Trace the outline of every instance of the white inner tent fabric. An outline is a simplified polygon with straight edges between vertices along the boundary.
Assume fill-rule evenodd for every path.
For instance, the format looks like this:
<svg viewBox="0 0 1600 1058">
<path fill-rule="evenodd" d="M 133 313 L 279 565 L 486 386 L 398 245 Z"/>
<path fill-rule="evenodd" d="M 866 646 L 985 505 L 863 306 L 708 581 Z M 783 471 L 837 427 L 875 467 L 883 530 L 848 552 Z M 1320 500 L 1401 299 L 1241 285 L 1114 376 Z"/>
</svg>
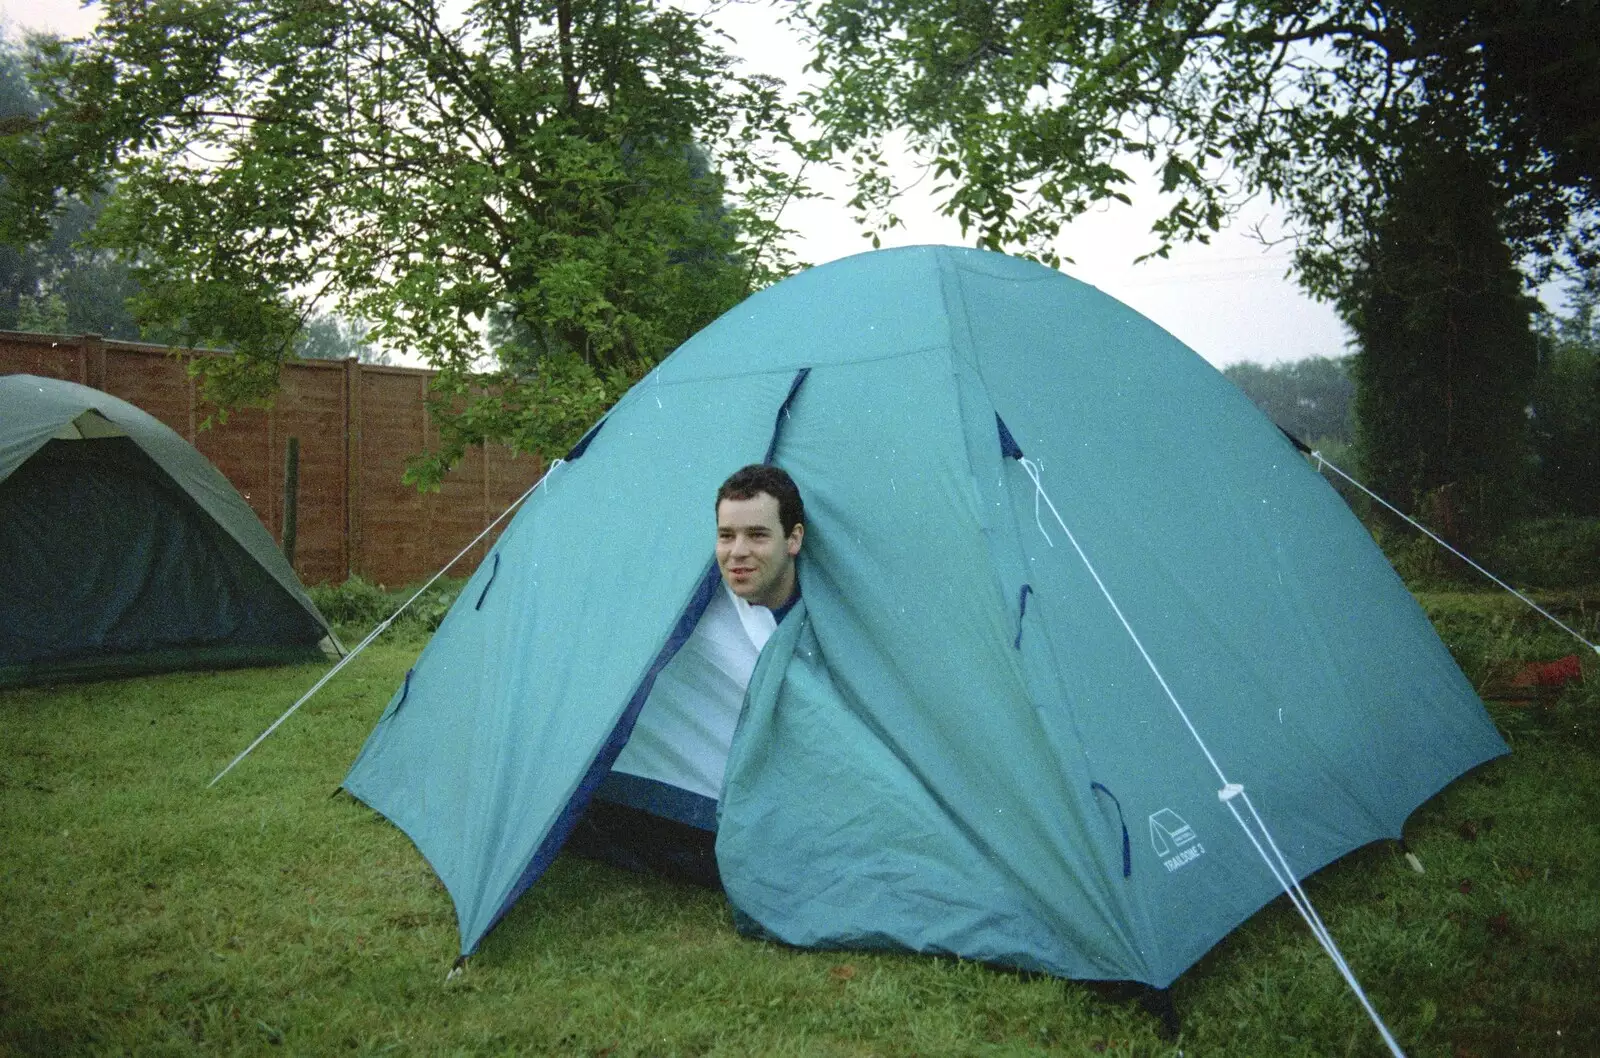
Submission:
<svg viewBox="0 0 1600 1058">
<path fill-rule="evenodd" d="M 661 671 L 612 772 L 656 782 L 715 801 L 720 795 L 727 758 L 747 687 L 760 651 L 777 627 L 770 609 L 750 604 L 734 595 L 725 584 L 719 584 L 707 609 L 683 647 Z"/>
</svg>

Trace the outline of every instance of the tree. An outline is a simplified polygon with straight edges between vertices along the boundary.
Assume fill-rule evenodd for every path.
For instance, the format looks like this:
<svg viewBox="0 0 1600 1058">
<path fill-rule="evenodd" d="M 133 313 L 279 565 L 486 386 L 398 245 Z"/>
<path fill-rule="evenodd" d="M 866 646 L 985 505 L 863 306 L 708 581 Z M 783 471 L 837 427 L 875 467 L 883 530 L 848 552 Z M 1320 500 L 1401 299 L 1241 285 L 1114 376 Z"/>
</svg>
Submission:
<svg viewBox="0 0 1600 1058">
<path fill-rule="evenodd" d="M 65 201 L 53 222 L 32 241 L 0 244 L 0 328 L 100 334 L 123 339 L 139 338 L 139 329 L 126 304 L 138 288 L 127 265 L 108 253 L 83 245 L 83 237 L 98 215 L 105 196 L 94 194 Z M 39 39 L 25 40 L 19 45 L 0 37 L 0 129 L 23 126 L 36 119 L 43 105 L 27 80 L 27 66 L 42 43 Z M 6 185 L 10 175 L 0 170 L 0 189 Z"/>
<path fill-rule="evenodd" d="M 58 217 L 47 242 L 37 248 L 39 267 L 39 297 L 53 298 L 61 303 L 63 333 L 91 334 L 136 341 L 143 333 L 129 306 L 140 294 L 140 286 L 131 266 L 117 253 L 88 244 L 89 235 L 105 205 L 105 194 L 71 199 Z"/>
<path fill-rule="evenodd" d="M 0 328 L 16 329 L 23 306 L 23 299 L 36 296 L 38 281 L 38 265 L 35 256 L 23 247 L 0 241 Z M 40 105 L 25 77 L 23 62 L 10 40 L 0 40 L 0 127 L 11 127 L 31 119 L 37 115 Z"/>
<path fill-rule="evenodd" d="M 1479 532 L 1506 510 L 1496 490 L 1520 480 L 1524 445 L 1509 413 L 1527 393 L 1527 305 L 1514 306 L 1518 265 L 1530 280 L 1595 263 L 1600 245 L 1600 8 L 1587 0 L 1486 4 L 1472 0 L 1322 0 L 1318 3 L 1094 0 L 809 0 L 800 16 L 816 35 L 816 66 L 828 79 L 811 103 L 825 130 L 821 149 L 847 156 L 858 177 L 857 207 L 879 223 L 891 223 L 894 194 L 880 148 L 887 131 L 899 129 L 941 182 L 946 208 L 987 247 L 1022 245 L 1051 263 L 1061 226 L 1099 201 L 1127 198 L 1132 163 L 1152 165 L 1172 205 L 1155 226 L 1158 255 L 1180 240 L 1206 240 L 1252 195 L 1263 194 L 1285 208 L 1300 284 L 1366 327 L 1356 373 L 1362 434 L 1377 474 L 1404 496 L 1455 497 L 1465 504 L 1460 517 Z M 1412 193 L 1452 166 L 1471 175 L 1470 207 L 1443 185 L 1437 202 Z M 1488 301 L 1478 307 L 1431 288 L 1434 281 L 1483 290 Z M 1452 264 L 1430 236 L 1442 236 L 1464 255 Z M 1406 401 L 1444 400 L 1406 413 Z M 1460 372 L 1468 361 L 1482 370 L 1476 379 Z"/>
<path fill-rule="evenodd" d="M 1600 150 L 1600 7 L 1586 1 L 1534 0 L 1514 5 L 1448 0 L 1323 1 L 1315 4 L 1270 0 L 1221 5 L 1205 0 L 1134 3 L 1127 0 L 811 0 L 799 14 L 816 39 L 815 66 L 828 80 L 810 102 L 825 132 L 822 146 L 848 159 L 858 178 L 858 207 L 878 224 L 891 223 L 895 192 L 881 149 L 886 135 L 899 132 L 940 182 L 945 210 L 988 247 L 1024 246 L 1049 262 L 1062 225 L 1100 201 L 1126 198 L 1133 181 L 1125 167 L 1144 160 L 1153 166 L 1172 204 L 1156 226 L 1158 254 L 1177 240 L 1208 238 L 1249 195 L 1262 192 L 1286 206 L 1297 238 L 1302 281 L 1316 294 L 1333 297 L 1359 263 L 1368 216 L 1385 200 L 1401 158 L 1448 137 L 1456 147 L 1491 159 L 1508 233 L 1519 256 L 1543 268 L 1570 250 L 1583 260 L 1593 255 Z"/>
<path fill-rule="evenodd" d="M 1225 367 L 1224 372 L 1274 423 L 1303 441 L 1348 443 L 1353 440 L 1351 411 L 1354 386 L 1349 373 L 1350 358 L 1309 357 L 1298 361 L 1269 365 L 1244 362 Z"/>
<path fill-rule="evenodd" d="M 389 364 L 389 357 L 366 341 L 367 327 L 329 314 L 317 314 L 306 320 L 296 343 L 295 355 L 303 359 L 340 360 L 354 358 L 366 363 Z"/>
<path fill-rule="evenodd" d="M 1338 305 L 1360 348 L 1355 360 L 1357 437 L 1362 468 L 1375 489 L 1431 516 L 1443 532 L 1464 544 L 1482 543 L 1505 525 L 1527 483 L 1529 456 L 1526 408 L 1537 357 L 1530 319 L 1532 306 L 1499 223 L 1500 205 L 1487 159 L 1448 150 L 1419 153 L 1393 188 Z"/>
<path fill-rule="evenodd" d="M 1539 496 L 1546 509 L 1555 514 L 1600 516 L 1600 270 L 1591 270 L 1571 290 L 1571 307 L 1566 314 L 1546 314 L 1539 322 L 1539 366 L 1534 381 L 1531 416 Z"/>
<path fill-rule="evenodd" d="M 91 40 L 54 49 L 42 83 L 46 107 L 36 124 L 3 144 L 8 174 L 23 173 L 0 204 L 0 230 L 36 231 L 68 193 L 114 181 L 116 190 L 94 233 L 104 245 L 138 256 L 140 317 L 236 355 L 203 363 L 207 396 L 225 406 L 264 398 L 307 319 L 324 307 L 373 323 L 372 340 L 422 355 L 433 367 L 442 449 L 413 470 L 429 483 L 471 443 L 493 436 L 526 449 L 559 450 L 632 381 L 689 334 L 788 267 L 764 207 L 791 185 L 769 154 L 788 121 L 775 81 L 737 76 L 699 19 L 651 0 L 478 0 L 453 20 L 435 0 L 248 0 L 113 0 Z M 498 311 L 550 339 L 540 357 L 499 364 L 483 349 L 484 321 Z M 697 164 L 703 146 L 717 168 Z"/>
</svg>

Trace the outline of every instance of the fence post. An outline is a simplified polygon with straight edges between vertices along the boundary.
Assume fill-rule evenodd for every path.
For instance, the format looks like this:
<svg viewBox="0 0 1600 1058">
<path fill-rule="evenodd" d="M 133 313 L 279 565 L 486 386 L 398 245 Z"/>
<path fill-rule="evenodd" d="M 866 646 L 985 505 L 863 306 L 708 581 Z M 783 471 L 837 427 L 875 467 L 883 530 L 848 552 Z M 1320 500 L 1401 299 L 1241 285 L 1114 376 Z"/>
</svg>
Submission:
<svg viewBox="0 0 1600 1058">
<path fill-rule="evenodd" d="M 299 473 L 299 437 L 291 435 L 287 439 L 285 454 L 283 492 L 283 523 L 281 544 L 283 553 L 290 566 L 294 566 L 297 540 L 297 516 Z"/>
<path fill-rule="evenodd" d="M 81 383 L 92 388 L 104 391 L 106 387 L 106 356 L 103 336 L 95 333 L 81 335 L 77 343 L 81 359 L 80 376 Z"/>
<path fill-rule="evenodd" d="M 345 486 L 343 499 L 344 511 L 346 575 L 350 577 L 361 573 L 363 569 L 361 502 L 362 453 L 362 415 L 361 392 L 363 382 L 361 362 L 353 356 L 344 361 Z"/>
<path fill-rule="evenodd" d="M 194 356 L 191 352 L 181 351 L 173 354 L 180 362 L 187 391 L 188 403 L 188 426 L 186 438 L 190 444 L 198 447 L 198 410 L 199 400 L 197 379 L 189 370 L 194 360 Z"/>
</svg>

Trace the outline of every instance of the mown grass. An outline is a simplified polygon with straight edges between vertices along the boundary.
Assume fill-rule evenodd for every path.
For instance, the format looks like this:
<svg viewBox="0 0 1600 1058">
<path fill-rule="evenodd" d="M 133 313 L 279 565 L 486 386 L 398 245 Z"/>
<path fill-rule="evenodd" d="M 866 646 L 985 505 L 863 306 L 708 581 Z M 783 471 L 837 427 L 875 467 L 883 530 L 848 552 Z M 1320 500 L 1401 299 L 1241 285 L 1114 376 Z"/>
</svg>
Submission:
<svg viewBox="0 0 1600 1058">
<path fill-rule="evenodd" d="M 372 647 L 215 790 L 208 779 L 321 674 L 313 668 L 189 674 L 0 693 L 0 1052 L 22 1054 L 464 1054 L 901 1056 L 978 1055 L 1367 1055 L 1384 1053 L 1377 1036 L 1293 911 L 1281 899 L 1235 932 L 1174 985 L 1183 1036 L 1163 1041 L 1157 1020 L 1111 988 L 1003 973 L 948 959 L 792 950 L 739 938 L 720 895 L 564 857 L 512 912 L 459 977 L 446 979 L 458 943 L 451 901 L 406 837 L 365 807 L 332 791 L 424 639 L 418 628 Z M 1462 779 L 1415 814 L 1406 833 L 1428 873 L 1413 873 L 1392 844 L 1371 845 L 1316 876 L 1308 888 L 1374 1002 L 1411 1055 L 1600 1054 L 1600 868 L 1600 700 L 1592 683 L 1538 707 L 1491 707 L 1516 752 Z M 1507 662 L 1570 652 L 1490 596 L 1459 594 L 1425 599 L 1474 680 Z M 1587 602 L 1565 598 L 1563 612 L 1594 625 Z"/>
</svg>

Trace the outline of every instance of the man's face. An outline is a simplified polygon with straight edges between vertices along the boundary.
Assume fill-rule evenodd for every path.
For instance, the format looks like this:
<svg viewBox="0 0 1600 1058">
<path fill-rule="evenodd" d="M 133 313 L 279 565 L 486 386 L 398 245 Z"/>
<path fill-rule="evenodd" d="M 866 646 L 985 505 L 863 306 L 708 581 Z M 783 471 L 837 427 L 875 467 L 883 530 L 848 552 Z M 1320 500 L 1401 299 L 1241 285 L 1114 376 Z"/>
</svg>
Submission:
<svg viewBox="0 0 1600 1058">
<path fill-rule="evenodd" d="M 781 530 L 778 501 L 769 494 L 760 493 L 748 499 L 724 499 L 717 506 L 718 531 L 716 557 L 723 579 L 734 593 L 750 603 L 776 609 L 788 601 L 795 588 L 795 558 L 799 553 L 804 531 L 804 524 L 797 524 L 787 537 Z"/>
</svg>

